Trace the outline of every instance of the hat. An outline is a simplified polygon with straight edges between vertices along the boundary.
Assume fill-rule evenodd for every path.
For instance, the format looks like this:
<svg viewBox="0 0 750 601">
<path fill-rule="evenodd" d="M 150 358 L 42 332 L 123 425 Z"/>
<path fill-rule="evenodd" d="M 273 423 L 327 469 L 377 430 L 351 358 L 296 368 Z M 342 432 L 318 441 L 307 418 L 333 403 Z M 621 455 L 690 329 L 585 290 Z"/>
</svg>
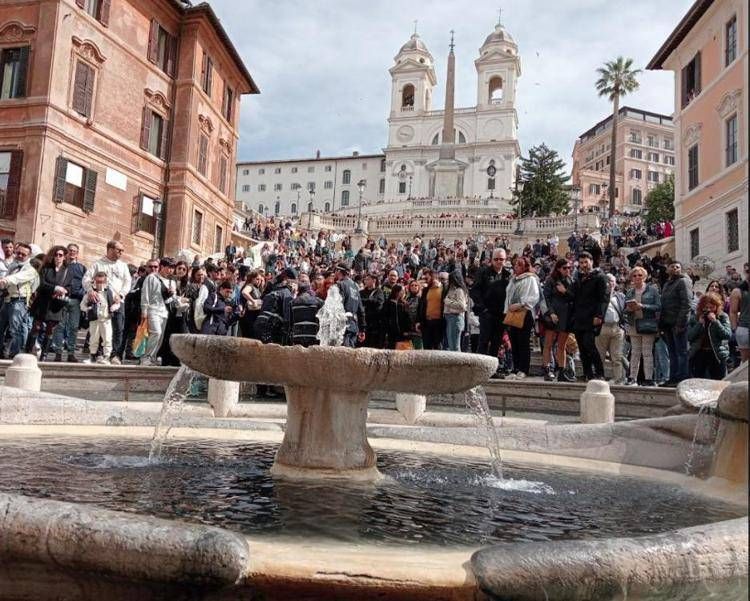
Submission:
<svg viewBox="0 0 750 601">
<path fill-rule="evenodd" d="M 336 270 L 347 274 L 349 273 L 349 268 L 346 264 L 342 263 L 341 263 L 336 266 Z"/>
</svg>

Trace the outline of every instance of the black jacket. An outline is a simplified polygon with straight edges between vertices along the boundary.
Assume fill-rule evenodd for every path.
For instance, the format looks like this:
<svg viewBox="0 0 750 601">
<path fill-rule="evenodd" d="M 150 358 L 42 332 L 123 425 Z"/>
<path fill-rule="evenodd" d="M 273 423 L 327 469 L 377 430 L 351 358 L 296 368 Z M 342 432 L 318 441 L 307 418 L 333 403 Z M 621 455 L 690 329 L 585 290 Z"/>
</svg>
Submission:
<svg viewBox="0 0 750 601">
<path fill-rule="evenodd" d="M 377 332 L 382 330 L 381 323 L 381 314 L 385 301 L 385 295 L 382 289 L 376 287 L 372 290 L 364 289 L 360 292 L 361 300 L 364 307 L 365 317 L 368 332 Z"/>
<path fill-rule="evenodd" d="M 65 300 L 58 298 L 53 298 L 53 294 L 56 286 L 63 286 L 69 293 L 71 286 L 71 282 L 73 278 L 73 273 L 68 266 L 63 266 L 58 273 L 53 266 L 42 268 L 40 275 L 40 283 L 35 293 L 35 296 L 30 308 L 30 312 L 35 319 L 45 320 L 48 312 L 53 313 L 59 313 L 65 307 Z"/>
<path fill-rule="evenodd" d="M 298 344 L 307 347 L 318 343 L 316 336 L 319 329 L 319 323 L 317 317 L 317 313 L 324 304 L 322 300 L 309 291 L 301 294 L 291 302 L 291 340 L 292 344 Z"/>
<path fill-rule="evenodd" d="M 572 290 L 574 295 L 573 318 L 573 329 L 580 331 L 599 331 L 602 326 L 595 326 L 593 320 L 597 317 L 603 321 L 609 301 L 608 283 L 605 275 L 598 269 L 593 269 L 586 277 L 579 273 L 573 282 Z"/>
<path fill-rule="evenodd" d="M 387 300 L 383 308 L 382 317 L 382 326 L 385 334 L 386 348 L 393 349 L 396 343 L 407 339 L 408 333 L 412 331 L 413 326 L 409 314 L 409 309 L 406 303 Z"/>
<path fill-rule="evenodd" d="M 226 335 L 228 328 L 238 320 L 239 316 L 239 308 L 225 301 L 218 291 L 214 290 L 209 295 L 204 303 L 204 311 L 206 316 L 201 329 L 201 334 L 216 335 Z M 227 314 L 224 309 L 228 306 L 233 308 L 232 313 Z"/>
<path fill-rule="evenodd" d="M 687 327 L 690 310 L 690 303 L 692 295 L 692 285 L 689 276 L 683 275 L 677 278 L 669 278 L 664 284 L 661 293 L 661 303 L 660 326 L 664 328 L 678 327 L 683 329 Z"/>
<path fill-rule="evenodd" d="M 572 324 L 574 296 L 573 289 L 573 283 L 571 278 L 565 277 L 558 280 L 554 280 L 550 277 L 545 282 L 543 288 L 543 294 L 547 307 L 546 317 L 549 317 L 553 313 L 557 315 L 559 320 L 557 325 L 555 326 L 556 330 L 563 332 L 568 331 Z M 566 288 L 566 292 L 560 293 L 556 287 L 559 282 Z"/>
<path fill-rule="evenodd" d="M 349 278 L 345 277 L 337 283 L 340 290 L 345 311 L 352 315 L 347 326 L 348 331 L 357 333 L 365 331 L 367 323 L 364 308 L 361 299 L 359 289 L 355 283 Z"/>
<path fill-rule="evenodd" d="M 498 274 L 492 266 L 486 266 L 479 271 L 476 280 L 470 291 L 470 295 L 473 302 L 473 312 L 477 315 L 481 315 L 485 313 L 500 317 L 503 315 L 506 295 L 506 290 L 511 277 L 511 271 L 504 267 Z"/>
</svg>

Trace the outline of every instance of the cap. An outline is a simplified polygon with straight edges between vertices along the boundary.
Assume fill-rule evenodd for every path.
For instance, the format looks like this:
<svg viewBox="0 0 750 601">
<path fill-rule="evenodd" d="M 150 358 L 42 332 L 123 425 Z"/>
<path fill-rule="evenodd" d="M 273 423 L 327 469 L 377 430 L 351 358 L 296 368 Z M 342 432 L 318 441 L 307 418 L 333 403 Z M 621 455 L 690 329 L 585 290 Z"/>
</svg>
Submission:
<svg viewBox="0 0 750 601">
<path fill-rule="evenodd" d="M 336 270 L 347 274 L 350 272 L 349 268 L 346 264 L 342 263 L 341 263 L 336 266 Z"/>
</svg>

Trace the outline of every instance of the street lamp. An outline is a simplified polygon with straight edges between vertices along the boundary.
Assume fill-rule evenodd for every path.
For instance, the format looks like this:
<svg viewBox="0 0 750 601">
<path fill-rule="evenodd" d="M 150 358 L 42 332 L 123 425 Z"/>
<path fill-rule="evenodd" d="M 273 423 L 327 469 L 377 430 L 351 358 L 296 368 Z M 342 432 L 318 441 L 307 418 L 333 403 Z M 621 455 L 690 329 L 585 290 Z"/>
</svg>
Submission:
<svg viewBox="0 0 750 601">
<path fill-rule="evenodd" d="M 581 197 L 581 188 L 577 185 L 573 185 L 571 189 L 571 197 L 573 201 L 574 205 L 574 231 L 578 232 L 579 216 L 579 205 Z"/>
<path fill-rule="evenodd" d="M 412 196 L 412 186 L 413 178 L 410 174 L 409 179 L 409 192 L 407 200 L 411 200 Z"/>
<path fill-rule="evenodd" d="M 361 215 L 362 217 L 362 199 L 364 191 L 366 187 L 366 180 L 362 179 L 357 183 L 359 194 L 358 219 L 357 226 L 354 233 L 363 233 Z"/>
<path fill-rule="evenodd" d="M 160 256 L 162 244 L 162 227 L 163 219 L 162 217 L 163 203 L 161 199 L 154 199 L 153 204 L 154 230 L 154 247 L 153 249 L 154 257 Z"/>
<path fill-rule="evenodd" d="M 308 213 L 312 213 L 313 211 L 314 204 L 315 190 L 313 189 L 309 189 L 308 192 L 310 197 L 310 201 L 308 205 Z"/>
<path fill-rule="evenodd" d="M 516 167 L 516 171 L 515 184 L 512 190 L 518 201 L 517 210 L 517 228 L 515 232 L 516 235 L 523 235 L 522 220 L 522 197 L 521 195 L 524 187 L 524 183 L 521 179 L 520 171 L 520 167 Z"/>
</svg>

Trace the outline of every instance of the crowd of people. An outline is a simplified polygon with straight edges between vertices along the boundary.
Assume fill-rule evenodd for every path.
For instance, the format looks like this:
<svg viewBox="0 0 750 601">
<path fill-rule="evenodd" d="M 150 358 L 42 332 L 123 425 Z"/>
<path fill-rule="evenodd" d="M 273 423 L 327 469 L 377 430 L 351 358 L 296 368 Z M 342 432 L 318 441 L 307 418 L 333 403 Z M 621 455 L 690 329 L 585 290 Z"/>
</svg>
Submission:
<svg viewBox="0 0 750 601">
<path fill-rule="evenodd" d="M 744 264 L 744 276 L 729 266 L 723 278 L 710 282 L 705 290 L 694 289 L 695 278 L 669 256 L 645 256 L 625 244 L 640 231 L 641 223 L 610 230 L 602 239 L 587 232 L 569 236 L 569 251 L 560 257 L 558 236 L 540 239 L 512 255 L 506 238 L 471 238 L 449 242 L 441 239 L 391 242 L 380 236 L 355 252 L 348 236 L 297 231 L 290 224 L 276 223 L 266 239 L 245 253 L 230 244 L 222 257 L 161 257 L 136 266 L 123 261 L 124 246 L 114 239 L 107 244 L 104 255 L 86 266 L 80 261 L 78 245 L 54 246 L 44 255 L 26 243 L 3 239 L 0 284 L 3 300 L 0 318 L 2 353 L 38 352 L 40 360 L 77 361 L 78 328 L 89 330 L 83 351 L 88 361 L 116 364 L 136 359 L 143 365 L 178 365 L 168 345 L 171 334 L 188 332 L 249 337 L 265 343 L 317 345 L 318 313 L 335 286 L 347 318 L 342 344 L 351 347 L 442 350 L 488 354 L 500 359 L 496 378 L 521 379 L 532 374 L 532 347 L 541 348 L 542 374 L 547 380 L 576 381 L 576 359 L 586 380 L 607 377 L 615 383 L 673 385 L 690 376 L 720 379 L 733 364 L 750 356 L 750 269 Z M 145 335 L 139 346 L 139 327 Z"/>
</svg>

